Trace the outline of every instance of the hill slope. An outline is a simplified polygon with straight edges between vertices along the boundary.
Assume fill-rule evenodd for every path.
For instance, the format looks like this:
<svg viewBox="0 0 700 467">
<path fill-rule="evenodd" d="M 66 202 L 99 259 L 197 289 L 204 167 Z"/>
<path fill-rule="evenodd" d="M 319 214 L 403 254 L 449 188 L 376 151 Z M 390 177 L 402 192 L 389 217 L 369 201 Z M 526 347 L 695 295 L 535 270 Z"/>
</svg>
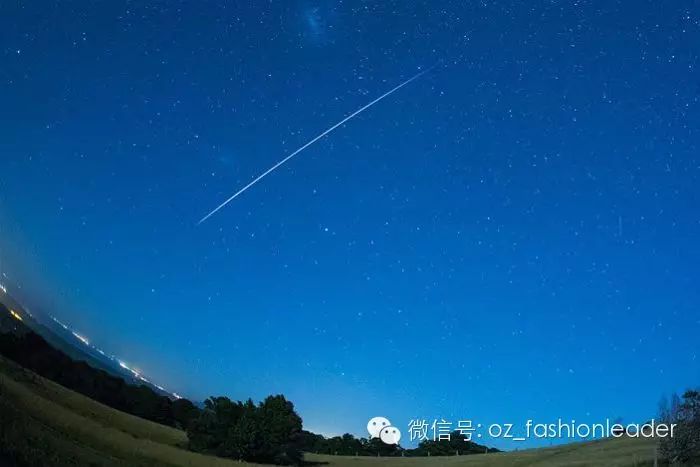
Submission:
<svg viewBox="0 0 700 467">
<path fill-rule="evenodd" d="M 185 449 L 186 437 L 184 432 L 117 411 L 45 379 L 0 356 L 0 459 L 15 458 L 20 460 L 20 465 L 167 466 L 209 466 L 218 467 L 251 465 L 190 452 Z M 616 439 L 518 452 L 454 457 L 412 458 L 363 458 L 307 455 L 307 461 L 326 463 L 331 466 L 345 466 L 368 467 L 380 465 L 385 467 L 442 466 L 490 467 L 511 466 L 635 466 L 652 465 L 654 444 L 646 441 L 633 439 Z"/>
<path fill-rule="evenodd" d="M 136 466 L 240 466 L 245 464 L 202 455 L 185 450 L 186 436 L 182 431 L 155 423 L 115 410 L 67 389 L 20 367 L 7 359 L 0 357 L 0 455 L 20 460 L 20 465 L 84 465 L 107 466 L 123 465 Z"/>
<path fill-rule="evenodd" d="M 101 351 L 85 341 L 80 340 L 75 333 L 64 324 L 52 317 L 50 318 L 42 314 L 32 314 L 16 298 L 0 289 L 0 331 L 4 332 L 17 333 L 17 325 L 8 326 L 2 321 L 7 319 L 8 310 L 15 310 L 22 319 L 22 325 L 40 336 L 52 347 L 76 362 L 85 362 L 91 367 L 105 372 L 124 381 L 128 384 L 138 386 L 145 385 L 158 394 L 173 398 L 172 394 L 155 384 L 142 378 L 136 377 L 133 371 L 121 367 L 115 357 L 108 356 Z"/>
</svg>

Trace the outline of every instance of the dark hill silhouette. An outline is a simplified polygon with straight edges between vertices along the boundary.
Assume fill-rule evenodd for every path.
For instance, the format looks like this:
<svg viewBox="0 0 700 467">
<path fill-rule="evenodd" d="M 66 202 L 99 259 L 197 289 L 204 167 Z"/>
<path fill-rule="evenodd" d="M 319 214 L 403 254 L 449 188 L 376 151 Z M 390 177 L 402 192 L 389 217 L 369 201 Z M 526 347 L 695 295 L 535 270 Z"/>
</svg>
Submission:
<svg viewBox="0 0 700 467">
<path fill-rule="evenodd" d="M 61 351 L 53 347 L 41 336 L 36 333 L 22 322 L 11 315 L 10 310 L 4 305 L 0 303 L 0 353 L 40 375 L 111 407 L 165 425 L 186 428 L 192 418 L 198 416 L 199 410 L 193 403 L 185 399 L 173 400 L 157 393 L 146 385 L 131 385 L 101 369 L 94 368 L 84 361 L 76 361 Z"/>
<path fill-rule="evenodd" d="M 91 365 L 82 360 L 77 360 L 51 345 L 45 338 L 38 334 L 7 307 L 0 302 L 0 354 L 28 369 L 63 386 L 120 411 L 165 425 L 181 428 L 187 431 L 190 449 L 219 456 L 258 462 L 285 464 L 301 464 L 303 451 L 325 454 L 372 456 L 441 456 L 473 454 L 498 451 L 472 442 L 455 432 L 451 441 L 424 441 L 416 449 L 405 449 L 399 446 L 387 445 L 376 439 L 356 438 L 350 434 L 331 438 L 301 430 L 302 422 L 291 403 L 281 395 L 271 396 L 256 406 L 252 401 L 236 402 L 224 397 L 209 398 L 201 409 L 185 398 L 174 400 L 157 392 L 145 385 L 129 384 L 123 379 Z M 268 442 L 272 434 L 276 442 Z"/>
</svg>

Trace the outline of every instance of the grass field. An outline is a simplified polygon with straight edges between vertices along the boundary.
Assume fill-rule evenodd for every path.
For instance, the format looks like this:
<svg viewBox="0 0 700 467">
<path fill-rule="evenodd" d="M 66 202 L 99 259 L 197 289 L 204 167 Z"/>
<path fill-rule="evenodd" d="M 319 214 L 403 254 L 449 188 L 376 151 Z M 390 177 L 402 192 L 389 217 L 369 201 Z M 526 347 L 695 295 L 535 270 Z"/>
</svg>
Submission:
<svg viewBox="0 0 700 467">
<path fill-rule="evenodd" d="M 42 378 L 0 357 L 0 445 L 2 449 L 0 465 L 6 465 L 3 459 L 9 456 L 19 459 L 22 465 L 83 466 L 209 466 L 216 467 L 253 465 L 189 452 L 184 447 L 187 443 L 185 432 L 141 419 L 112 409 Z M 487 467 L 514 466 L 637 466 L 652 465 L 655 445 L 647 441 L 627 438 L 566 445 L 559 447 L 507 453 L 453 457 L 415 458 L 381 458 L 325 456 L 309 454 L 306 460 L 331 466 L 378 467 L 446 466 Z"/>
</svg>

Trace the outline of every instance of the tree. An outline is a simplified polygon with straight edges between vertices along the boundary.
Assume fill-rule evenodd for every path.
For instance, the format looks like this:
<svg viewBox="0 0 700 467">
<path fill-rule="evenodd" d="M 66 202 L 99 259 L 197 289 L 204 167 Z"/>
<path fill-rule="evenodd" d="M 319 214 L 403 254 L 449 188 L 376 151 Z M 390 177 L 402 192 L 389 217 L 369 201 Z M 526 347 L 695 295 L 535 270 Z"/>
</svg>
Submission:
<svg viewBox="0 0 700 467">
<path fill-rule="evenodd" d="M 225 397 L 210 398 L 205 403 L 205 408 L 197 418 L 192 420 L 187 431 L 191 449 L 240 460 L 262 463 L 272 463 L 284 465 L 298 465 L 302 463 L 302 420 L 294 410 L 294 406 L 281 395 L 268 397 L 257 406 L 250 400 L 244 403 L 232 401 Z"/>
<path fill-rule="evenodd" d="M 489 448 L 471 441 L 463 434 L 458 429 L 450 433 L 449 439 L 437 440 L 422 440 L 417 448 L 409 452 L 409 455 L 416 456 L 446 456 L 457 455 L 480 454 L 487 452 L 499 452 L 494 448 Z"/>
<path fill-rule="evenodd" d="M 194 451 L 203 452 L 214 452 L 220 443 L 219 437 L 217 431 L 219 424 L 216 412 L 208 407 L 200 412 L 199 416 L 191 421 L 187 428 L 187 432 L 189 443 L 189 448 Z"/>
<path fill-rule="evenodd" d="M 267 454 L 272 456 L 272 461 L 278 464 L 300 464 L 302 459 L 302 454 L 298 447 L 301 440 L 302 420 L 294 410 L 293 404 L 281 395 L 267 397 L 260 405 L 258 419 L 260 428 L 263 433 L 263 451 Z"/>
<path fill-rule="evenodd" d="M 371 455 L 376 455 L 384 457 L 395 456 L 400 455 L 402 449 L 400 446 L 393 444 L 386 444 L 378 438 L 374 438 L 367 440 L 364 447 L 364 451 Z"/>
<path fill-rule="evenodd" d="M 178 399 L 172 402 L 171 411 L 172 409 L 172 415 L 177 425 L 182 429 L 186 430 L 191 422 L 198 416 L 199 410 L 191 401 L 184 399 Z"/>
<path fill-rule="evenodd" d="M 668 424 L 676 424 L 673 436 L 662 438 L 660 444 L 661 454 L 671 463 L 686 463 L 700 460 L 700 392 L 696 390 L 689 390 L 683 396 L 682 400 L 676 396 L 672 397 L 671 407 L 662 406 L 660 415 L 663 421 Z"/>
</svg>

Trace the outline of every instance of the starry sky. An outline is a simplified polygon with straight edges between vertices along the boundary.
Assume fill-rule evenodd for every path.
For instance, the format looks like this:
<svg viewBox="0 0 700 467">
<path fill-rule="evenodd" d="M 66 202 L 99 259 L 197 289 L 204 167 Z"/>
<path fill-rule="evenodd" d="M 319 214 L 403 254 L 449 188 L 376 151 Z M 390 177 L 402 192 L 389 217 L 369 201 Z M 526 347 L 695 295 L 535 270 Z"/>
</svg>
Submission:
<svg viewBox="0 0 700 467">
<path fill-rule="evenodd" d="M 326 434 L 350 432 L 363 436 L 367 419 L 381 414 L 402 428 L 413 418 L 512 423 L 557 419 L 642 421 L 655 414 L 661 396 L 699 383 L 700 145 L 700 10 L 694 1 L 327 1 L 116 1 L 1 2 L 0 11 L 0 269 L 32 308 L 54 315 L 166 387 L 197 400 L 221 394 L 237 399 L 283 393 L 294 402 L 307 428 Z M 196 221 L 260 173 L 346 115 L 434 63 L 435 68 L 316 143 L 199 226 Z"/>
</svg>

